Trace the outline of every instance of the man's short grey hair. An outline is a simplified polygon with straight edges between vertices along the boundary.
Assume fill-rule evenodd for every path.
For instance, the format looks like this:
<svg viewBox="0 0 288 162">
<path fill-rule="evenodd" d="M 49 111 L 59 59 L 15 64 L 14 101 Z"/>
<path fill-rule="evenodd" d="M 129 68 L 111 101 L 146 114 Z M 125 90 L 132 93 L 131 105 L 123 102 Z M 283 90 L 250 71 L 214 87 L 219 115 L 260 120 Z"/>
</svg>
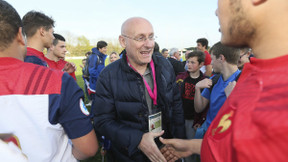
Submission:
<svg viewBox="0 0 288 162">
<path fill-rule="evenodd" d="M 171 48 L 169 52 L 170 57 L 171 56 L 174 56 L 174 53 L 178 52 L 178 48 Z"/>
</svg>

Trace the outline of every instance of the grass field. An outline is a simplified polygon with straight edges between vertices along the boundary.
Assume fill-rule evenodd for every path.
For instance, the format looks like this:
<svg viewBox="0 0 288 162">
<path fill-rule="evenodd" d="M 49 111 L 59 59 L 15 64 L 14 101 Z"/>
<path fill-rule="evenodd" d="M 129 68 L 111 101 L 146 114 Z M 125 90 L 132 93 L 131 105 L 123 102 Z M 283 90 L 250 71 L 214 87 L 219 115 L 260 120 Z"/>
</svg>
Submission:
<svg viewBox="0 0 288 162">
<path fill-rule="evenodd" d="M 75 73 L 77 81 L 77 83 L 83 90 L 84 86 L 84 82 L 82 78 L 82 68 L 81 70 L 80 64 L 82 64 L 82 59 L 67 59 L 66 61 L 75 63 L 77 67 L 76 73 Z M 82 160 L 81 162 L 101 162 L 102 160 L 102 158 L 99 149 L 96 155 L 95 156 L 90 158 L 86 160 Z M 86 95 L 85 98 L 85 103 L 89 102 L 88 101 Z M 86 107 L 89 109 L 90 111 L 90 107 Z"/>
</svg>

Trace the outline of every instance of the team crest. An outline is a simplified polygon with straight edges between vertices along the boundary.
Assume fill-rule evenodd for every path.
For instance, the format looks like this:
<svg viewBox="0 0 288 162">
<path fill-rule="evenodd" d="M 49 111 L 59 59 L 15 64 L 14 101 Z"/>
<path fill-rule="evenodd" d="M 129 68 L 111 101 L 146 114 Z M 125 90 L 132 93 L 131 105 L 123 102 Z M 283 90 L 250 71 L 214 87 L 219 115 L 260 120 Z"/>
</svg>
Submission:
<svg viewBox="0 0 288 162">
<path fill-rule="evenodd" d="M 83 114 L 85 114 L 87 117 L 89 114 L 89 112 L 84 103 L 81 97 L 79 104 L 80 104 L 80 108 Z"/>
<path fill-rule="evenodd" d="M 216 138 L 220 138 L 224 136 L 226 136 L 224 135 L 230 132 L 226 130 L 230 130 L 228 129 L 231 128 L 232 122 L 232 118 L 233 120 L 234 114 L 235 112 L 232 110 L 231 109 L 229 113 L 225 113 L 221 118 L 216 128 L 212 129 L 212 136 L 214 136 Z"/>
</svg>

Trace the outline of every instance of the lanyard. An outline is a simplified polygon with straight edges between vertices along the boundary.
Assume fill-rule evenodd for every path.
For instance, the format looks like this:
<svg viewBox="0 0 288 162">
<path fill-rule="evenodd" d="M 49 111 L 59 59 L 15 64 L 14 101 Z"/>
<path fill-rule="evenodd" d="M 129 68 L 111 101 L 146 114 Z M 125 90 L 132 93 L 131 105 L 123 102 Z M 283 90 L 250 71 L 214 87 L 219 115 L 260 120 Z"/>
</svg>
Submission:
<svg viewBox="0 0 288 162">
<path fill-rule="evenodd" d="M 150 65 L 152 72 L 153 84 L 154 86 L 153 93 L 149 85 L 146 80 L 145 80 L 141 74 L 140 74 L 143 80 L 149 94 L 149 95 L 153 101 L 153 104 L 156 105 L 157 105 L 157 87 L 155 77 L 156 79 L 155 75 L 156 77 L 155 72 L 155 68 L 154 63 L 152 58 L 150 64 Z M 130 67 L 136 72 L 138 71 L 129 63 L 128 56 L 127 58 L 127 62 Z"/>
</svg>

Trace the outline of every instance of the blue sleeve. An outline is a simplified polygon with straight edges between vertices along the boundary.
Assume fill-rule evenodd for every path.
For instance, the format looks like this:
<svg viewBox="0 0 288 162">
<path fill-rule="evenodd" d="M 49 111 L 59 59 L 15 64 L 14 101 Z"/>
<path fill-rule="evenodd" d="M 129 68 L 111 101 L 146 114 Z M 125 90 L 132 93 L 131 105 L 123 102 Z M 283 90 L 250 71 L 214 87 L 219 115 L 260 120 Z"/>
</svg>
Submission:
<svg viewBox="0 0 288 162">
<path fill-rule="evenodd" d="M 39 65 L 47 67 L 47 63 L 38 58 L 39 57 L 33 56 L 26 56 L 24 60 L 24 62 L 27 62 Z"/>
<path fill-rule="evenodd" d="M 89 71 L 90 78 L 89 82 L 90 84 L 90 88 L 94 90 L 96 89 L 96 85 L 97 79 L 99 74 L 97 70 L 97 62 L 98 58 L 96 54 L 91 54 L 88 61 L 89 61 L 88 71 Z"/>
<path fill-rule="evenodd" d="M 205 88 L 201 94 L 202 96 L 209 100 L 210 100 L 210 96 L 211 94 L 209 88 Z"/>
<path fill-rule="evenodd" d="M 89 113 L 83 101 L 84 95 L 82 90 L 71 76 L 66 73 L 64 73 L 62 77 L 62 81 L 61 92 L 60 96 L 50 95 L 49 102 L 50 102 L 49 121 L 53 124 L 60 123 L 63 127 L 65 131 L 70 139 L 74 139 L 85 135 L 89 133 L 93 128 L 90 117 Z"/>
<path fill-rule="evenodd" d="M 92 105 L 92 112 L 94 116 L 94 126 L 95 130 L 106 137 L 111 141 L 113 145 L 117 145 L 117 147 L 122 148 L 127 148 L 129 156 L 133 155 L 134 153 L 138 151 L 138 146 L 141 141 L 144 132 L 134 128 L 128 126 L 127 124 L 117 121 L 117 112 L 114 100 L 112 93 L 111 86 L 109 81 L 107 78 L 110 76 L 106 76 L 101 73 L 98 80 L 96 89 L 97 93 L 96 94 L 95 101 Z"/>
</svg>

